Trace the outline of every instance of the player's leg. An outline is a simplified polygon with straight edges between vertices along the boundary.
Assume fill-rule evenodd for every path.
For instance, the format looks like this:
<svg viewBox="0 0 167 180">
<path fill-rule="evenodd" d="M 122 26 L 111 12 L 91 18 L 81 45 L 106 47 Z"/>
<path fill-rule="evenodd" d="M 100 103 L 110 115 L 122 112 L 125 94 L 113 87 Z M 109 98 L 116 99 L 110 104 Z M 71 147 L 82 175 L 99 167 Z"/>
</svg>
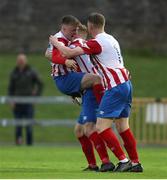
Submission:
<svg viewBox="0 0 167 180">
<path fill-rule="evenodd" d="M 71 72 L 66 75 L 60 76 L 54 78 L 55 83 L 58 89 L 64 94 L 72 96 L 76 94 L 81 92 L 81 82 L 85 74 L 86 73 L 84 73 Z"/>
<path fill-rule="evenodd" d="M 15 128 L 15 139 L 16 145 L 21 145 L 22 143 L 22 126 L 20 125 L 16 125 Z M 15 105 L 13 112 L 15 120 L 17 120 L 16 123 L 18 122 L 19 123 L 22 119 L 22 107 L 21 109 L 20 105 Z"/>
<path fill-rule="evenodd" d="M 119 117 L 119 116 L 121 112 L 121 99 L 119 95 L 119 91 L 116 87 L 112 89 L 107 91 L 106 91 L 103 97 L 98 110 L 98 115 L 96 126 L 99 133 L 101 137 L 114 154 L 119 160 L 120 161 L 119 163 L 120 171 L 128 171 L 128 170 L 131 166 L 131 164 L 127 158 L 121 146 L 117 137 L 111 127 L 114 119 L 115 118 Z"/>
<path fill-rule="evenodd" d="M 126 162 L 128 161 L 125 154 L 122 149 L 118 139 L 114 132 L 113 131 L 111 127 L 112 125 L 112 120 L 110 119 L 98 118 L 97 121 L 96 126 L 101 137 L 106 143 L 109 148 L 111 149 L 114 154 L 119 160 L 121 162 Z"/>
<path fill-rule="evenodd" d="M 121 118 L 117 120 L 116 119 L 115 125 L 116 123 L 116 127 L 124 143 L 124 146 L 127 152 L 132 163 L 132 168 L 129 170 L 132 172 L 142 172 L 143 170 L 143 169 L 139 161 L 137 149 L 136 142 L 135 138 L 130 128 L 129 129 L 129 125 L 128 118 Z"/>
<path fill-rule="evenodd" d="M 85 134 L 90 140 L 93 144 L 101 160 L 102 164 L 100 170 L 102 172 L 113 171 L 115 167 L 115 166 L 111 161 L 110 163 L 109 156 L 107 150 L 107 149 L 104 142 L 100 136 L 97 132 L 95 123 L 91 122 L 89 122 L 84 125 L 85 133 Z"/>
<path fill-rule="evenodd" d="M 100 76 L 88 73 L 84 73 L 80 72 L 81 73 L 75 72 L 71 72 L 66 75 L 62 76 L 59 76 L 54 78 L 56 85 L 61 92 L 68 95 L 72 95 L 79 92 L 87 89 L 92 88 L 94 94 L 98 103 L 100 103 L 102 97 L 104 92 L 104 89 L 101 83 L 101 79 Z"/>
<path fill-rule="evenodd" d="M 104 89 L 102 85 L 101 77 L 97 75 L 88 73 L 86 73 L 83 78 L 81 82 L 81 89 L 84 90 L 90 88 L 92 88 L 94 95 L 95 96 L 98 103 L 100 103 L 101 100 L 104 93 Z"/>
<path fill-rule="evenodd" d="M 75 126 L 74 131 L 75 135 L 80 143 L 82 148 L 83 153 L 84 153 L 88 163 L 88 167 L 85 169 L 84 170 L 96 171 L 98 170 L 98 166 L 96 165 L 96 161 L 94 153 L 93 146 L 91 142 L 88 137 L 84 135 L 84 129 L 82 124 L 78 123 Z M 82 116 L 81 114 L 80 118 Z M 78 120 L 81 121 L 81 119 Z"/>
<path fill-rule="evenodd" d="M 85 73 L 83 73 L 71 72 L 66 75 L 62 76 L 59 76 L 54 78 L 56 85 L 61 92 L 67 95 L 73 96 L 80 92 L 81 90 L 81 82 Z M 78 120 L 78 123 L 76 124 L 74 132 L 80 143 L 83 151 L 85 155 L 89 165 L 87 166 L 89 167 L 84 170 L 91 170 L 96 171 L 98 170 L 98 166 L 96 165 L 96 161 L 93 149 L 93 146 L 91 142 L 88 137 L 84 135 L 84 132 L 82 124 L 83 117 L 82 116 L 82 111 Z"/>
<path fill-rule="evenodd" d="M 127 152 L 132 163 L 132 167 L 130 170 L 130 171 L 135 172 L 142 172 L 143 170 L 143 169 L 139 161 L 137 150 L 136 141 L 134 136 L 131 130 L 130 131 L 129 122 L 129 118 L 128 118 L 130 114 L 131 105 L 132 99 L 132 87 L 130 81 L 129 82 L 125 82 L 127 83 L 123 85 L 122 90 L 126 95 L 125 97 L 124 95 L 125 101 L 124 107 L 120 115 L 119 119 L 116 119 L 115 121 L 116 127 L 124 143 L 124 146 Z"/>
<path fill-rule="evenodd" d="M 101 160 L 102 164 L 100 171 L 109 171 L 113 170 L 115 166 L 110 162 L 109 158 L 105 144 L 97 132 L 95 124 L 96 122 L 96 111 L 98 107 L 98 104 L 94 95 L 92 89 L 87 89 L 83 94 L 82 98 L 83 116 L 83 123 L 85 123 L 84 125 L 85 135 L 90 139 L 94 146 Z"/>
<path fill-rule="evenodd" d="M 28 145 L 32 145 L 33 143 L 33 124 L 30 123 L 30 124 L 26 126 L 26 144 Z M 24 117 L 29 120 L 33 120 L 34 116 L 34 109 L 33 105 L 29 104 L 27 104 L 26 106 L 25 104 L 24 111 Z"/>
</svg>

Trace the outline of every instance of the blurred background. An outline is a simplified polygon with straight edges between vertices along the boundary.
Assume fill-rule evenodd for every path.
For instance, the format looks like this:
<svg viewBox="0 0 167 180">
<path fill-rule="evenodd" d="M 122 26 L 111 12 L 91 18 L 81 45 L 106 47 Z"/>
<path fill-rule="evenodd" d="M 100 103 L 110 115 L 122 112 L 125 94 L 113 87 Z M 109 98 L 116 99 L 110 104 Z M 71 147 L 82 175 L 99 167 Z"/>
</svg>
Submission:
<svg viewBox="0 0 167 180">
<path fill-rule="evenodd" d="M 80 19 L 82 23 L 86 23 L 87 17 L 91 12 L 101 12 L 106 18 L 106 32 L 112 34 L 120 43 L 126 67 L 130 70 L 134 87 L 134 99 L 132 113 L 130 123 L 139 144 L 143 145 L 148 144 L 156 144 L 167 145 L 167 80 L 166 76 L 167 68 L 167 16 L 166 12 L 167 8 L 167 1 L 163 0 L 125 0 L 92 0 L 88 1 L 78 0 L 19 0 L 12 1 L 8 0 L 1 0 L 0 3 L 0 97 L 0 145 L 15 143 L 14 128 L 15 125 L 12 112 L 11 105 L 7 100 L 10 73 L 15 66 L 17 54 L 22 52 L 26 53 L 28 59 L 28 63 L 37 70 L 44 85 L 43 93 L 41 97 L 63 96 L 56 88 L 51 77 L 50 65 L 44 56 L 45 49 L 47 48 L 49 35 L 59 31 L 59 23 L 62 16 L 70 13 Z M 80 107 L 64 101 L 68 99 L 65 96 L 61 103 L 56 100 L 51 102 L 51 98 L 43 103 L 35 103 L 34 144 L 47 144 L 68 143 L 72 144 L 76 143 L 73 131 L 75 121 L 79 115 Z M 23 138 L 23 144 L 26 142 Z"/>
</svg>

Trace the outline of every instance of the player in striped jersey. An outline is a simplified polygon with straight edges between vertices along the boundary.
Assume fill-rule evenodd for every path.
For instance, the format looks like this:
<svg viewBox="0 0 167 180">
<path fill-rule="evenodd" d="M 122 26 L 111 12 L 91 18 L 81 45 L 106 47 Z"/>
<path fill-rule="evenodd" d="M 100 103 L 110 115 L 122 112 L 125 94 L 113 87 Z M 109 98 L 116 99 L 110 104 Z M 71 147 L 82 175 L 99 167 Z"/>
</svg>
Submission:
<svg viewBox="0 0 167 180">
<path fill-rule="evenodd" d="M 76 73 L 77 68 L 76 61 L 72 60 L 70 60 L 62 56 L 58 49 L 53 46 L 50 44 L 48 48 L 45 53 L 46 57 L 51 60 L 52 70 L 52 75 L 55 82 L 59 90 L 66 94 L 71 94 L 69 95 L 75 94 L 75 93 L 88 88 L 92 88 L 94 93 L 97 100 L 98 102 L 101 97 L 102 97 L 101 93 L 102 93 L 104 89 L 101 84 L 101 79 L 98 75 L 87 73 Z M 54 35 L 63 46 L 68 46 L 72 37 L 76 34 L 76 30 L 78 26 L 80 23 L 74 16 L 68 15 L 69 16 L 65 16 L 62 18 L 62 22 L 61 31 L 57 33 Z M 61 82 L 64 81 L 64 83 Z M 68 76 L 68 81 L 67 79 Z"/>
<path fill-rule="evenodd" d="M 129 75 L 128 71 L 124 66 L 118 41 L 112 36 L 104 32 L 105 20 L 104 16 L 100 14 L 96 13 L 92 13 L 88 19 L 88 30 L 94 39 L 87 41 L 82 47 L 78 47 L 74 49 L 65 48 L 53 37 L 50 38 L 53 44 L 68 57 L 71 57 L 83 54 L 88 54 L 93 56 L 93 62 L 95 65 L 103 75 L 102 76 L 105 80 L 106 90 L 99 107 L 98 114 L 97 125 L 100 135 L 115 155 L 120 161 L 115 169 L 116 172 L 130 171 L 133 172 L 142 172 L 143 169 L 139 161 L 138 155 L 136 147 L 136 142 L 134 137 L 129 127 L 128 117 L 129 117 L 132 99 L 132 88 L 131 83 L 129 79 Z M 113 121 L 115 121 L 118 130 L 124 142 L 124 146 L 128 154 L 131 161 L 128 161 L 123 151 L 117 138 L 110 127 Z"/>
<path fill-rule="evenodd" d="M 69 60 L 64 57 L 62 57 L 60 53 L 57 49 L 53 47 L 50 51 L 52 54 L 52 66 L 54 70 L 52 74 L 54 78 L 56 84 L 59 90 L 63 93 L 67 95 L 73 95 L 81 91 L 87 89 L 83 95 L 83 106 L 81 114 L 78 122 L 85 125 L 86 129 L 86 133 L 80 132 L 77 136 L 80 143 L 88 161 L 89 165 L 88 170 L 97 170 L 96 162 L 93 150 L 92 143 L 93 141 L 94 146 L 98 153 L 102 161 L 101 171 L 105 171 L 112 170 L 114 166 L 112 163 L 110 163 L 105 144 L 92 125 L 96 120 L 96 116 L 95 112 L 97 105 L 96 99 L 98 101 L 100 101 L 102 95 L 100 91 L 105 90 L 101 84 L 101 79 L 98 75 L 82 72 L 74 72 L 73 67 L 76 71 L 76 64 L 73 64 L 73 60 Z M 63 18 L 61 32 L 57 33 L 55 37 L 58 37 L 59 42 L 65 46 L 67 46 L 69 42 L 75 34 L 75 30 L 78 25 L 75 18 L 70 16 L 71 17 L 67 16 Z M 50 56 L 48 49 L 46 52 L 47 57 Z M 72 62 L 73 65 L 70 67 L 68 63 Z M 64 32 L 65 28 L 67 30 Z M 93 90 L 89 89 L 92 88 Z"/>
<path fill-rule="evenodd" d="M 102 142 L 100 142 L 101 140 L 97 132 L 95 124 L 96 124 L 96 113 L 98 106 L 98 104 L 91 89 L 87 89 L 83 94 L 82 99 L 83 105 L 82 103 L 82 108 L 80 116 L 78 120 L 78 122 L 75 127 L 75 133 L 77 138 L 80 139 L 83 135 L 83 134 L 87 136 L 91 140 L 101 159 L 102 163 L 100 170 L 102 172 L 108 171 L 112 171 L 115 167 L 114 164 L 109 161 L 109 157 L 108 157 L 106 149 L 103 147 L 98 146 L 102 144 L 101 146 L 105 146 Z M 90 57 L 90 56 L 85 54 L 85 55 L 78 56 L 74 57 L 75 61 L 77 62 L 78 68 L 78 72 L 83 72 L 95 74 L 98 74 L 98 72 L 91 62 Z M 86 26 L 82 25 L 78 26 L 77 35 L 75 38 L 71 43 L 69 47 L 71 48 L 75 48 L 76 46 L 80 46 L 84 43 L 87 36 L 87 30 Z M 100 103 L 100 98 L 99 101 Z"/>
</svg>

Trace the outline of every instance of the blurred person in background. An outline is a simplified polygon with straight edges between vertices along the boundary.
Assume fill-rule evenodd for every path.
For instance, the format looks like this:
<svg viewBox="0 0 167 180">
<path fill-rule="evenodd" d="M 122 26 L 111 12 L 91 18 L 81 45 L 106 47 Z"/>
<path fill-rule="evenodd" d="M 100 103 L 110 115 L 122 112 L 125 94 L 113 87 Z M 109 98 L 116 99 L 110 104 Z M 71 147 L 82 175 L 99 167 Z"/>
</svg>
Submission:
<svg viewBox="0 0 167 180">
<path fill-rule="evenodd" d="M 11 73 L 10 78 L 8 89 L 8 95 L 11 96 L 37 96 L 41 95 L 43 88 L 43 84 L 40 78 L 38 73 L 28 64 L 27 60 L 27 56 L 24 54 L 18 54 L 16 62 L 16 66 Z M 32 103 L 26 103 L 22 104 L 18 103 L 12 103 L 12 108 L 14 116 L 14 117 L 17 121 L 18 122 L 24 119 L 28 120 L 32 120 L 34 117 L 34 107 Z M 30 125 L 26 125 L 26 144 L 28 145 L 32 145 L 33 143 L 33 131 L 32 124 L 28 124 Z M 23 126 L 19 125 L 16 124 L 15 133 L 15 140 L 17 145 L 21 145 L 22 143 L 22 132 Z"/>
</svg>

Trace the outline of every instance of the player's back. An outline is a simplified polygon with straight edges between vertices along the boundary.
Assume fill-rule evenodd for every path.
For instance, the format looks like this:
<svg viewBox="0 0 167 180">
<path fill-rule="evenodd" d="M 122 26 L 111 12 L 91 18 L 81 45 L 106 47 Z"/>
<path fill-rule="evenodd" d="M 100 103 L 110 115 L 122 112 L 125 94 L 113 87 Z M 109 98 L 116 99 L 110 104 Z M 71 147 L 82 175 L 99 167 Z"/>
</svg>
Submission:
<svg viewBox="0 0 167 180">
<path fill-rule="evenodd" d="M 118 41 L 112 36 L 104 32 L 97 35 L 95 39 L 100 45 L 102 49 L 102 52 L 99 54 L 97 56 L 100 62 L 105 66 L 109 68 L 123 68 L 124 65 L 123 60 L 121 53 L 120 47 Z"/>
<path fill-rule="evenodd" d="M 104 79 L 104 81 L 106 85 L 106 89 L 108 89 L 112 88 L 129 80 L 129 72 L 124 66 L 123 59 L 121 53 L 120 47 L 118 41 L 112 36 L 104 32 L 99 34 L 98 34 L 93 41 L 97 42 L 98 44 L 99 45 L 96 44 L 97 48 L 99 46 L 101 50 L 102 51 L 98 54 L 93 55 L 93 59 L 94 63 L 99 71 L 99 75 L 100 73 Z"/>
</svg>

